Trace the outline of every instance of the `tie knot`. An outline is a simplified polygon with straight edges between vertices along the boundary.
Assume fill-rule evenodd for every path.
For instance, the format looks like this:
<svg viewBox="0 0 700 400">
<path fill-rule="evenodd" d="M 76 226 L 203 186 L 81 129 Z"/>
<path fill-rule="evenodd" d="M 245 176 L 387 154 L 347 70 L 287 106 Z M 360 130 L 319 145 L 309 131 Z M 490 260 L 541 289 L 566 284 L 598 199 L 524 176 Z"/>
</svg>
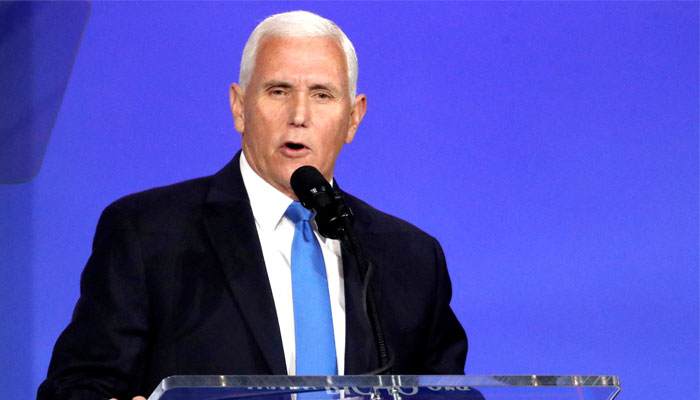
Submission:
<svg viewBox="0 0 700 400">
<path fill-rule="evenodd" d="M 300 202 L 294 200 L 286 210 L 284 215 L 288 218 L 295 224 L 296 224 L 302 221 L 306 221 L 310 220 L 311 216 L 311 212 L 302 206 Z"/>
</svg>

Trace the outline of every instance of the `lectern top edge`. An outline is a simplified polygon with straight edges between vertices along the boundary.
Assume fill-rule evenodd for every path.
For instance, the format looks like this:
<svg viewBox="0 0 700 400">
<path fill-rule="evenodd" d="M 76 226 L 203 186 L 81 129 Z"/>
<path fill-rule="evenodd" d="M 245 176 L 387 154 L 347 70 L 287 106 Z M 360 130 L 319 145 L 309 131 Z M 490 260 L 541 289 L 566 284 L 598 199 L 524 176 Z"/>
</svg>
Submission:
<svg viewBox="0 0 700 400">
<path fill-rule="evenodd" d="M 457 375 L 368 375 L 320 376 L 248 375 L 179 375 L 165 378 L 158 387 L 166 390 L 178 387 L 278 387 L 276 388 L 307 386 L 333 386 L 337 387 L 352 386 L 375 387 L 417 387 L 442 386 L 510 387 L 536 387 L 540 386 L 551 387 L 620 387 L 620 381 L 617 376 L 607 375 Z"/>
</svg>

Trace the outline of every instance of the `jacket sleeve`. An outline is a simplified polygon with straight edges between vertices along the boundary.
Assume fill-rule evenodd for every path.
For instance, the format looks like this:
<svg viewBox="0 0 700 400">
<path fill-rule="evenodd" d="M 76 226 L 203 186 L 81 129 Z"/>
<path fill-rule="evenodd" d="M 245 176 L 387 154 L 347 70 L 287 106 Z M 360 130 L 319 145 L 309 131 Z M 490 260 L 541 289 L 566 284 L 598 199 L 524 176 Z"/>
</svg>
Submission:
<svg viewBox="0 0 700 400">
<path fill-rule="evenodd" d="M 433 239 L 436 264 L 435 299 L 433 307 L 432 318 L 429 324 L 429 338 L 426 348 L 425 359 L 426 363 L 425 367 L 428 374 L 463 374 L 468 346 L 466 334 L 450 306 L 450 302 L 452 294 L 452 289 L 443 251 L 437 240 Z"/>
<path fill-rule="evenodd" d="M 125 213 L 113 204 L 104 211 L 98 224 L 93 244 L 92 254 L 81 276 L 80 295 L 70 323 L 57 340 L 46 379 L 38 389 L 37 399 L 103 400 L 112 397 L 131 399 L 133 395 L 148 395 L 141 393 L 132 393 L 139 385 L 138 379 L 143 375 L 144 359 L 148 331 L 149 307 L 139 234 Z"/>
</svg>

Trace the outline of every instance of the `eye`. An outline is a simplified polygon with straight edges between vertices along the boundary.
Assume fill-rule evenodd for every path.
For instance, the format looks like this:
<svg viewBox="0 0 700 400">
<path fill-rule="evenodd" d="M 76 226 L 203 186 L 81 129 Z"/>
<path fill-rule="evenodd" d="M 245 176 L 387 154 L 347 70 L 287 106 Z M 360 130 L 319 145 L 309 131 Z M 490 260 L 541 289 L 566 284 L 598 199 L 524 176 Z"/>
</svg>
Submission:
<svg viewBox="0 0 700 400">
<path fill-rule="evenodd" d="M 314 94 L 315 97 L 322 100 L 328 100 L 332 98 L 332 95 L 326 92 L 318 92 Z"/>
<path fill-rule="evenodd" d="M 281 97 L 286 95 L 286 91 L 284 89 L 278 88 L 272 88 L 267 92 L 271 95 L 275 97 Z"/>
</svg>

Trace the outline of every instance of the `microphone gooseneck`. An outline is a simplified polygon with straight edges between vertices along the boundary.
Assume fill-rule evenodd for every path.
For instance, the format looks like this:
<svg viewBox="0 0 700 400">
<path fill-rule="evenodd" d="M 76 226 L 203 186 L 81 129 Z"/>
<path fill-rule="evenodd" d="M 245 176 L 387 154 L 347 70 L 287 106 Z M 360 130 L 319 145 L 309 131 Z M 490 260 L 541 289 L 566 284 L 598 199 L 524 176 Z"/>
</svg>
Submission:
<svg viewBox="0 0 700 400">
<path fill-rule="evenodd" d="M 373 267 L 372 263 L 367 259 L 353 228 L 351 211 L 346 205 L 342 195 L 334 190 L 319 171 L 314 166 L 301 166 L 292 175 L 290 181 L 293 190 L 299 200 L 305 208 L 316 212 L 315 220 L 320 234 L 328 238 L 340 240 L 342 247 L 354 256 L 362 285 L 363 308 L 369 320 L 372 329 L 380 368 L 367 373 L 369 374 L 386 374 L 393 364 L 393 357 L 384 336 L 379 319 L 375 301 L 369 286 L 369 281 Z"/>
</svg>

